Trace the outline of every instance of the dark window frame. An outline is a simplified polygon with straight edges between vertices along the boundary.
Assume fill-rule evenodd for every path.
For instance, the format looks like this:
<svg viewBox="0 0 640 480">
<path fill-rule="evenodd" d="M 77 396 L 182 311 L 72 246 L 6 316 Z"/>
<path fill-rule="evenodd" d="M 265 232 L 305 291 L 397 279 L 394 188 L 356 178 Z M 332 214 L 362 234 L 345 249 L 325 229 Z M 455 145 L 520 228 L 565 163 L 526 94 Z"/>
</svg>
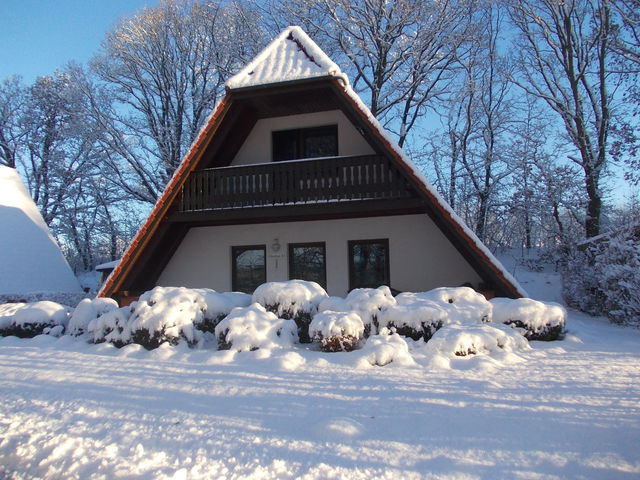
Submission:
<svg viewBox="0 0 640 480">
<path fill-rule="evenodd" d="M 384 273 L 386 279 L 386 283 L 381 283 L 381 285 L 386 285 L 390 287 L 390 253 L 389 238 L 379 238 L 377 239 L 349 240 L 348 243 L 348 249 L 347 256 L 348 254 L 349 284 L 349 291 L 350 291 L 356 288 L 364 288 L 361 286 L 355 284 L 355 265 L 353 252 L 353 248 L 355 245 L 368 244 L 383 244 L 386 250 L 385 266 Z"/>
<path fill-rule="evenodd" d="M 326 246 L 326 242 L 304 242 L 300 243 L 288 243 L 288 278 L 293 280 L 292 270 L 293 272 L 293 252 L 294 248 L 301 247 L 322 247 L 323 252 L 324 266 L 323 277 L 322 282 L 318 282 L 326 291 L 327 281 L 327 263 Z"/>
<path fill-rule="evenodd" d="M 265 282 L 267 281 L 267 259 L 266 244 L 261 244 L 257 245 L 252 245 L 232 246 L 231 249 L 232 278 L 232 291 L 245 291 L 239 289 L 238 281 L 237 276 L 237 256 L 242 253 L 247 251 L 254 250 L 262 250 L 264 254 L 264 264 L 262 269 Z M 253 293 L 251 292 L 244 292 L 247 293 Z"/>
<path fill-rule="evenodd" d="M 335 139 L 335 151 L 332 156 L 339 156 L 338 133 L 338 128 L 337 124 L 321 126 L 272 131 L 271 146 L 272 153 L 271 157 L 273 162 L 310 158 L 319 158 L 317 157 L 308 157 L 305 151 L 305 140 L 310 137 L 321 135 L 332 135 Z M 276 158 L 276 152 L 277 148 L 276 145 L 278 142 L 276 137 L 281 136 L 288 136 L 286 135 L 296 136 L 296 152 L 295 158 Z"/>
</svg>

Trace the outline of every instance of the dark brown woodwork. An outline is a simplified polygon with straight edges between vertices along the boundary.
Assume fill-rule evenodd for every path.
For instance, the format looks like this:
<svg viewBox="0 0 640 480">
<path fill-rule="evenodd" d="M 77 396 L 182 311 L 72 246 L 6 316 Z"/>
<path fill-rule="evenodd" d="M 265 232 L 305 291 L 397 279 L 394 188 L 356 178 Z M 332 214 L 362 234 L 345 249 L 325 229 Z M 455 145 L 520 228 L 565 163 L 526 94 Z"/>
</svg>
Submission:
<svg viewBox="0 0 640 480">
<path fill-rule="evenodd" d="M 178 202 L 178 212 L 192 212 L 325 202 L 339 202 L 370 199 L 394 199 L 411 197 L 411 190 L 398 168 L 385 156 L 367 155 L 278 162 L 194 171 L 182 187 Z"/>
<path fill-rule="evenodd" d="M 216 210 L 206 210 L 191 212 L 176 212 L 169 218 L 170 222 L 187 224 L 191 226 L 214 226 L 243 224 L 325 220 L 351 218 L 360 218 L 393 215 L 401 215 L 425 213 L 426 209 L 422 199 L 411 198 L 403 199 L 377 200 L 358 200 L 346 202 L 329 202 L 288 205 Z"/>
</svg>

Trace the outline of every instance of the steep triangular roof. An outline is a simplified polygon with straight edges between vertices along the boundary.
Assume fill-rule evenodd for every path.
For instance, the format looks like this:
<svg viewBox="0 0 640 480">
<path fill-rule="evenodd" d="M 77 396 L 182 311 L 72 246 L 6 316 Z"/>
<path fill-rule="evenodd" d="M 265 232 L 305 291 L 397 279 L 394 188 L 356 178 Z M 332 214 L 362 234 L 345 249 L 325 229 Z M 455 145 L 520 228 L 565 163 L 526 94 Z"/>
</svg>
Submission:
<svg viewBox="0 0 640 480">
<path fill-rule="evenodd" d="M 331 90 L 339 99 L 339 103 L 380 148 L 393 158 L 396 163 L 404 172 L 407 178 L 428 204 L 430 216 L 459 251 L 463 252 L 474 268 L 484 271 L 483 278 L 490 277 L 498 288 L 501 295 L 514 297 L 527 296 L 525 292 L 486 247 L 455 213 L 412 162 L 406 156 L 396 142 L 388 136 L 386 132 L 351 87 L 345 75 L 299 27 L 288 27 L 248 65 L 228 81 L 226 95 L 214 110 L 156 204 L 149 217 L 138 233 L 125 253 L 122 260 L 101 289 L 100 295 L 106 296 L 113 295 L 123 284 L 134 263 L 138 260 L 159 226 L 163 224 L 182 186 L 203 157 L 208 145 L 213 141 L 233 106 L 249 91 L 260 91 L 268 87 L 287 86 L 322 79 L 330 84 Z"/>
<path fill-rule="evenodd" d="M 227 81 L 226 86 L 230 89 L 236 89 L 325 77 L 329 76 L 346 78 L 339 68 L 300 27 L 291 26 L 286 29 L 246 66 L 242 70 Z"/>
<path fill-rule="evenodd" d="M 15 169 L 0 165 L 0 294 L 22 294 L 38 292 L 57 292 L 70 293 L 81 292 L 80 285 L 63 256 L 41 215 Z"/>
</svg>

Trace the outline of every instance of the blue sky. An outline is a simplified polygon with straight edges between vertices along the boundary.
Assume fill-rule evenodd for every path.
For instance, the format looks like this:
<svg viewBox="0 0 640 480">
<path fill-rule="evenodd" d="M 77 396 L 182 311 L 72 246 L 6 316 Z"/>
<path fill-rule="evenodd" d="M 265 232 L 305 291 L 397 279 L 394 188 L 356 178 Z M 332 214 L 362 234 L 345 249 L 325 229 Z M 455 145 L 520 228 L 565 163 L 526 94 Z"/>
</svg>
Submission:
<svg viewBox="0 0 640 480">
<path fill-rule="evenodd" d="M 121 18 L 131 15 L 146 5 L 157 5 L 157 0 L 0 0 L 0 79 L 15 74 L 21 75 L 27 83 L 31 83 L 37 76 L 50 74 L 70 61 L 85 62 L 98 50 L 105 33 Z"/>
</svg>

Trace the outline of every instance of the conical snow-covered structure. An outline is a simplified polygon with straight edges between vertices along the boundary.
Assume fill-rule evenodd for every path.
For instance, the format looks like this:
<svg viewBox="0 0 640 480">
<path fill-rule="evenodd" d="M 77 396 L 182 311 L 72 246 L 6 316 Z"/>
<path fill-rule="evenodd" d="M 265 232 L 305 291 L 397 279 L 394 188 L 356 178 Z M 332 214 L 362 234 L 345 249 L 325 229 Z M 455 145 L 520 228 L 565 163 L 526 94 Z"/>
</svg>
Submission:
<svg viewBox="0 0 640 480">
<path fill-rule="evenodd" d="M 69 293 L 81 293 L 81 288 L 37 208 L 15 169 L 0 165 L 0 295 L 4 297 L 14 295 L 18 296 L 30 293 L 42 292 Z"/>
</svg>

